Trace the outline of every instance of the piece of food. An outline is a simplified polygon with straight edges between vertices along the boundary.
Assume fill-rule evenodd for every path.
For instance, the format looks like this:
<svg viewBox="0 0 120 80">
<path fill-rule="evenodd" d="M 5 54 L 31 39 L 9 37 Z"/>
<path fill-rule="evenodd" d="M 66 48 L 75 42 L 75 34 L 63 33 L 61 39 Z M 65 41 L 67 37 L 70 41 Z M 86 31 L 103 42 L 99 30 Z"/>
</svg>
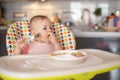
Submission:
<svg viewBox="0 0 120 80">
<path fill-rule="evenodd" d="M 74 57 L 80 57 L 85 56 L 83 53 L 78 51 L 79 52 L 74 52 L 70 55 L 76 56 Z"/>
<path fill-rule="evenodd" d="M 57 56 L 67 54 L 65 53 L 52 53 L 51 56 Z"/>
<path fill-rule="evenodd" d="M 47 36 L 48 38 L 53 35 L 50 31 Z"/>
<path fill-rule="evenodd" d="M 49 33 L 47 37 L 48 37 L 49 39 L 50 35 Z"/>
<path fill-rule="evenodd" d="M 77 57 L 80 57 L 85 56 L 82 52 L 76 51 L 78 52 L 72 52 L 70 55 Z M 52 53 L 51 56 L 56 56 L 68 54 L 69 53 Z"/>
</svg>

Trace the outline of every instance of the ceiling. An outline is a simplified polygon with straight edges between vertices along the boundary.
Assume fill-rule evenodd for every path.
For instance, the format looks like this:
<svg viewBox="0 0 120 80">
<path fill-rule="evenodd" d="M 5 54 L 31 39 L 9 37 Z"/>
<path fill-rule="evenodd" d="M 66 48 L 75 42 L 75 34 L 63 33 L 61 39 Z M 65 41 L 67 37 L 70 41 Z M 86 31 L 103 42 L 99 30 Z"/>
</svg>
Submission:
<svg viewBox="0 0 120 80">
<path fill-rule="evenodd" d="M 93 0 L 45 0 L 48 1 L 95 1 Z M 0 2 L 13 1 L 41 1 L 39 0 L 0 0 Z"/>
<path fill-rule="evenodd" d="M 120 0 L 45 0 L 48 1 L 120 1 Z M 11 1 L 9 2 L 14 1 L 42 1 L 40 0 L 0 0 L 0 2 L 8 2 Z"/>
<path fill-rule="evenodd" d="M 0 0 L 1 2 L 10 1 L 30 1 L 32 0 Z M 35 1 L 36 0 L 34 0 L 31 1 Z"/>
</svg>

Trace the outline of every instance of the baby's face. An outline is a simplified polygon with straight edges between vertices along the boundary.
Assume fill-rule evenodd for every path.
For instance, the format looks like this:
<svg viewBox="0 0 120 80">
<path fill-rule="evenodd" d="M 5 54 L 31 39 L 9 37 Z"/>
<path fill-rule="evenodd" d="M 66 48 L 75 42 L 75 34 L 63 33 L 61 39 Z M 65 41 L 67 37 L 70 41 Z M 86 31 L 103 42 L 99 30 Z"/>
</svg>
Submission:
<svg viewBox="0 0 120 80">
<path fill-rule="evenodd" d="M 39 33 L 40 35 L 40 37 L 47 38 L 50 32 L 51 34 L 52 30 L 51 23 L 50 21 L 46 19 L 47 20 L 39 21 L 35 21 L 32 26 L 33 28 L 34 26 L 34 33 L 37 34 Z"/>
</svg>

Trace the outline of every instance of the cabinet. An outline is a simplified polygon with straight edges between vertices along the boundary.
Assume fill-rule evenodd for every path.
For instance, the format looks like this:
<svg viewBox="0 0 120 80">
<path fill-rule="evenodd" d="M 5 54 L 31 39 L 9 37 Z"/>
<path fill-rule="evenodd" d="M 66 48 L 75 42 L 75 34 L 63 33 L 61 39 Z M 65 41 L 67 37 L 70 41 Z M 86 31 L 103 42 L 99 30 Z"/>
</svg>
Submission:
<svg viewBox="0 0 120 80">
<path fill-rule="evenodd" d="M 0 18 L 2 15 L 2 11 L 0 6 Z"/>
<path fill-rule="evenodd" d="M 0 6 L 0 17 L 3 18 L 4 18 L 4 8 Z"/>
<path fill-rule="evenodd" d="M 6 31 L 8 30 L 0 30 L 0 56 L 2 56 L 7 55 L 6 44 Z"/>
</svg>

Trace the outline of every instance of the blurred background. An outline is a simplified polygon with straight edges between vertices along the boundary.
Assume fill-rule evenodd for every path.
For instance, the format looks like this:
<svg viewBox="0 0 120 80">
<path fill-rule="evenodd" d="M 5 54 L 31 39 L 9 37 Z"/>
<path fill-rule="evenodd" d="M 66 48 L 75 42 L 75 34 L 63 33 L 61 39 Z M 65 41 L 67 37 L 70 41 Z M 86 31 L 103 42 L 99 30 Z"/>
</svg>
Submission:
<svg viewBox="0 0 120 80">
<path fill-rule="evenodd" d="M 0 56 L 2 56 L 7 55 L 6 46 L 6 32 L 9 24 L 10 24 L 16 21 L 26 20 L 30 20 L 31 18 L 32 17 L 36 15 L 44 15 L 48 16 L 51 20 L 53 22 L 58 22 L 67 26 L 69 28 L 68 29 L 72 30 L 75 36 L 76 40 L 76 49 L 92 48 L 105 50 L 108 51 L 112 52 L 116 54 L 120 54 L 120 29 L 120 0 L 0 0 Z M 95 76 L 96 77 L 91 80 L 120 80 L 120 69 L 119 69 L 109 72 Z"/>
<path fill-rule="evenodd" d="M 113 13 L 114 14 L 116 14 L 116 11 L 119 11 L 120 6 L 120 1 L 118 0 L 0 0 L 0 17 L 6 20 L 0 23 L 5 25 L 14 21 L 19 20 L 28 20 L 35 15 L 39 15 L 42 14 L 48 16 L 51 20 L 55 20 L 59 19 L 58 21 L 67 25 L 68 26 L 73 26 L 80 27 L 87 26 L 92 27 L 92 26 L 101 22 L 101 23 L 105 23 L 106 22 L 102 22 L 106 20 L 108 16 L 109 16 Z M 67 23 L 68 22 L 70 23 Z M 104 25 L 105 27 L 105 24 Z"/>
</svg>

